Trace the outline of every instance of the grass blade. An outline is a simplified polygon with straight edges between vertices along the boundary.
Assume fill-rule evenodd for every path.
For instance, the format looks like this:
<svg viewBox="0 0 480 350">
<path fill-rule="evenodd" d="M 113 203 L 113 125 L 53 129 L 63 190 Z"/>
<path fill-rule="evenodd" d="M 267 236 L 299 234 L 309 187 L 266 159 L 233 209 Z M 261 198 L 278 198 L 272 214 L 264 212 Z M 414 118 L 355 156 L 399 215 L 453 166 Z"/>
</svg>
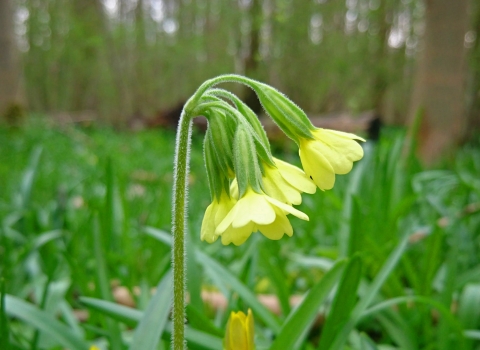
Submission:
<svg viewBox="0 0 480 350">
<path fill-rule="evenodd" d="M 120 321 L 130 325 L 134 325 L 141 320 L 143 316 L 143 312 L 138 310 L 111 302 L 99 299 L 83 297 L 79 300 L 85 305 L 92 309 L 96 310 L 118 321 Z M 203 349 L 222 350 L 222 338 L 194 329 L 186 327 L 185 337 L 189 348 L 199 347 Z M 163 333 L 162 338 L 169 340 L 172 332 L 172 326 L 171 322 L 167 322 Z"/>
<path fill-rule="evenodd" d="M 235 276 L 231 272 L 209 256 L 201 251 L 197 250 L 197 261 L 202 264 L 206 272 L 214 276 L 213 279 L 221 279 L 247 303 L 254 313 L 254 315 L 263 321 L 274 333 L 278 333 L 280 330 L 280 324 L 277 318 L 262 304 L 258 300 L 255 294 L 247 287 Z"/>
<path fill-rule="evenodd" d="M 63 347 L 73 350 L 83 350 L 88 349 L 88 345 L 84 340 L 79 337 L 69 328 L 49 314 L 39 309 L 35 306 L 23 300 L 10 295 L 5 295 L 6 313 L 12 317 L 18 318 L 42 332 L 50 338 L 55 340 Z"/>
<path fill-rule="evenodd" d="M 339 329 L 341 329 L 346 322 L 355 304 L 357 297 L 357 290 L 360 282 L 362 266 L 361 258 L 355 254 L 349 261 L 345 268 L 329 314 L 323 328 L 318 349 L 329 349 Z"/>
<path fill-rule="evenodd" d="M 104 259 L 105 255 L 102 243 L 102 238 L 98 218 L 96 215 L 93 220 L 93 233 L 94 251 L 97 267 L 97 282 L 99 286 L 101 297 L 105 300 L 113 301 L 113 298 L 108 277 L 106 264 Z M 107 319 L 107 327 L 110 337 L 112 349 L 122 349 L 122 342 L 120 330 L 117 323 L 110 319 Z"/>
<path fill-rule="evenodd" d="M 334 265 L 308 293 L 300 305 L 290 313 L 287 319 L 284 323 L 278 335 L 269 350 L 273 350 L 294 349 L 296 344 L 304 337 L 315 320 L 320 306 L 324 301 L 330 291 L 338 280 L 346 264 L 346 260 L 341 260 Z"/>
<path fill-rule="evenodd" d="M 173 285 L 172 273 L 170 270 L 163 278 L 157 287 L 156 292 L 150 301 L 147 308 L 142 317 L 135 331 L 131 345 L 130 350 L 140 349 L 145 350 L 155 350 L 165 327 L 171 309 Z"/>
<path fill-rule="evenodd" d="M 10 349 L 10 342 L 9 335 L 8 320 L 5 308 L 5 281 L 3 277 L 0 277 L 0 334 L 0 349 Z"/>
<path fill-rule="evenodd" d="M 84 305 L 91 309 L 98 311 L 115 320 L 126 324 L 129 326 L 134 326 L 140 321 L 143 316 L 143 312 L 139 310 L 118 304 L 113 302 L 95 298 L 85 297 L 80 297 L 80 302 Z"/>
<path fill-rule="evenodd" d="M 343 345 L 348 337 L 348 335 L 354 328 L 359 320 L 363 315 L 368 306 L 370 305 L 382 286 L 394 269 L 407 247 L 409 235 L 405 235 L 390 255 L 373 281 L 368 287 L 353 310 L 349 320 L 338 333 L 330 349 L 342 349 Z"/>
</svg>

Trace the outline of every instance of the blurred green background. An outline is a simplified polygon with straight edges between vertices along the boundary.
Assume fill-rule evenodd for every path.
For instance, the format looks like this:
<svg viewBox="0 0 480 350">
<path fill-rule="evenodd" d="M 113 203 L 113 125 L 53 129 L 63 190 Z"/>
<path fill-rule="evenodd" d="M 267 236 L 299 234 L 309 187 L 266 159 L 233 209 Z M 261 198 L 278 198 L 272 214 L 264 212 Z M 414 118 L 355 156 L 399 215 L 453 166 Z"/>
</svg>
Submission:
<svg viewBox="0 0 480 350">
<path fill-rule="evenodd" d="M 194 130 L 191 159 L 188 261 L 189 349 L 219 349 L 230 310 L 254 309 L 257 349 L 480 349 L 480 44 L 480 5 L 479 1 L 409 0 L 264 0 L 85 0 L 0 0 L 0 311 L 0 349 L 81 349 L 95 343 L 102 349 L 167 349 L 169 344 L 169 291 L 152 294 L 152 288 L 167 280 L 170 267 L 170 238 L 172 170 L 176 120 L 182 105 L 203 81 L 223 73 L 244 74 L 278 88 L 305 110 L 315 123 L 369 136 L 364 157 L 347 176 L 337 176 L 335 189 L 304 197 L 300 209 L 311 217 L 308 223 L 293 218 L 294 237 L 272 242 L 255 233 L 241 248 L 200 242 L 199 233 L 204 211 L 211 201 L 203 162 L 202 127 Z M 339 287 L 321 296 L 321 280 L 342 257 L 350 260 Z M 300 166 L 295 145 L 272 131 L 276 156 Z M 262 113 L 252 93 L 238 85 L 225 85 Z M 141 321 L 153 316 L 143 311 L 155 310 L 167 323 Z M 162 340 L 140 346 L 156 329 Z M 296 309 L 300 297 L 313 290 L 306 301 Z M 295 316 L 306 321 L 294 328 Z M 344 344 L 330 338 L 344 335 Z M 381 123 L 380 133 L 372 132 Z"/>
</svg>

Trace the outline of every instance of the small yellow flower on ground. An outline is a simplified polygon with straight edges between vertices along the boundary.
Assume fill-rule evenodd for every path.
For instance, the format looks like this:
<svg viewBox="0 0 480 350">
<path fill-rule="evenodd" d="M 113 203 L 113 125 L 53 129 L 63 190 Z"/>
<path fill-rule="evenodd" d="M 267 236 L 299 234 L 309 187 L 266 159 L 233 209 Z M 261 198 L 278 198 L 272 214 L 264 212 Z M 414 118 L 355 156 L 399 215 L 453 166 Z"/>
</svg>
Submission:
<svg viewBox="0 0 480 350">
<path fill-rule="evenodd" d="M 353 134 L 332 130 L 318 128 L 311 132 L 314 139 L 301 138 L 299 144 L 300 149 L 299 152 L 301 161 L 305 172 L 321 190 L 325 190 L 333 188 L 335 181 L 335 174 L 347 174 L 352 168 L 353 162 L 361 159 L 364 154 L 363 149 L 357 141 L 365 141 L 364 139 Z"/>
<path fill-rule="evenodd" d="M 232 196 L 229 197 L 226 193 L 222 193 L 219 200 L 214 199 L 212 203 L 207 207 L 202 223 L 201 232 L 201 240 L 210 243 L 215 242 L 219 236 L 219 235 L 215 233 L 217 227 L 220 223 L 225 217 L 234 205 L 236 203 L 236 199 L 232 198 Z"/>
<path fill-rule="evenodd" d="M 240 311 L 236 313 L 231 311 L 230 317 L 227 324 L 226 329 L 224 341 L 224 350 L 251 350 L 255 349 L 254 342 L 254 325 L 253 314 L 249 308 L 247 315 Z"/>
<path fill-rule="evenodd" d="M 280 239 L 284 233 L 290 236 L 294 233 L 286 214 L 292 214 L 303 220 L 309 220 L 308 216 L 302 212 L 269 196 L 264 193 L 258 193 L 249 187 L 246 192 L 235 204 L 215 230 L 215 235 L 222 235 L 222 243 L 225 245 L 232 243 L 238 246 L 244 243 L 252 233 L 258 230 L 268 238 L 274 240 Z"/>
</svg>

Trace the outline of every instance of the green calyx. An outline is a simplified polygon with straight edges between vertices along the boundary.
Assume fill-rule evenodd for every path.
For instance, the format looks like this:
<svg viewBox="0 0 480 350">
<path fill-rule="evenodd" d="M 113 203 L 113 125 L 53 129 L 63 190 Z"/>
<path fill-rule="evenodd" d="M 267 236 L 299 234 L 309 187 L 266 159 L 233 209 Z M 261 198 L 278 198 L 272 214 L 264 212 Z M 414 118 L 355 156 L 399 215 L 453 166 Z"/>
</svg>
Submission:
<svg viewBox="0 0 480 350">
<path fill-rule="evenodd" d="M 262 142 L 262 146 L 270 153 L 270 146 L 268 138 L 266 133 L 256 114 L 242 101 L 235 95 L 228 91 L 223 89 L 210 89 L 207 94 L 220 97 L 222 97 L 232 102 L 238 111 L 246 120 L 252 127 Z"/>
<path fill-rule="evenodd" d="M 239 197 L 243 196 L 249 187 L 255 191 L 260 193 L 262 190 L 262 174 L 258 160 L 252 136 L 250 132 L 241 124 L 237 128 L 234 141 L 234 160 L 235 170 L 239 191 Z"/>
<path fill-rule="evenodd" d="M 256 82 L 251 85 L 258 97 L 263 107 L 268 114 L 286 135 L 296 142 L 298 143 L 299 138 L 304 138 L 311 139 L 312 137 L 311 131 L 315 129 L 305 112 L 279 91 L 265 84 Z"/>
<path fill-rule="evenodd" d="M 233 171 L 234 167 L 233 162 L 233 140 L 237 123 L 235 120 L 226 115 L 224 111 L 215 109 L 217 110 L 209 110 L 205 115 L 208 121 L 208 129 L 210 132 L 210 136 L 212 144 L 213 150 L 215 153 L 217 161 L 223 173 L 227 177 L 233 177 Z"/>
<path fill-rule="evenodd" d="M 209 184 L 210 192 L 212 200 L 219 200 L 223 192 L 229 194 L 229 179 L 222 169 L 221 165 L 219 163 L 217 153 L 215 150 L 215 147 L 211 129 L 208 129 L 205 136 L 204 141 L 204 158 Z"/>
<path fill-rule="evenodd" d="M 212 93 L 208 93 L 202 98 L 201 103 L 196 110 L 200 113 L 208 117 L 207 115 L 216 113 L 216 111 L 222 111 L 224 113 L 238 124 L 242 124 L 252 135 L 258 155 L 265 163 L 274 166 L 273 158 L 272 158 L 269 141 L 263 128 L 254 112 L 234 95 L 225 90 L 217 89 L 211 89 Z M 230 99 L 229 100 L 236 105 L 233 106 L 216 96 L 218 94 L 222 97 Z"/>
</svg>

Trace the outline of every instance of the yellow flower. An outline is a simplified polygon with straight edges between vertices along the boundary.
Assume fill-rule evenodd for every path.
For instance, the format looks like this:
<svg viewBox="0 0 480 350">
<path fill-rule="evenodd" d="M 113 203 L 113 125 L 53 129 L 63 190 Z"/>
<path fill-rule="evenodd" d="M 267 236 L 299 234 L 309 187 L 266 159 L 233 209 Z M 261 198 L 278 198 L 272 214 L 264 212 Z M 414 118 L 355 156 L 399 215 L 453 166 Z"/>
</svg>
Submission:
<svg viewBox="0 0 480 350">
<path fill-rule="evenodd" d="M 254 341 L 254 325 L 253 314 L 249 308 L 247 316 L 242 312 L 231 312 L 230 317 L 227 323 L 225 336 L 224 341 L 224 350 L 255 350 Z"/>
<path fill-rule="evenodd" d="M 207 208 L 202 222 L 201 233 L 201 240 L 210 243 L 215 242 L 219 236 L 219 235 L 215 233 L 217 227 L 234 205 L 236 201 L 233 197 L 229 196 L 223 192 L 219 200 L 215 199 L 213 201 Z"/>
<path fill-rule="evenodd" d="M 347 174 L 352 168 L 353 162 L 360 160 L 363 156 L 363 148 L 354 140 L 365 141 L 364 139 L 353 134 L 331 130 L 318 128 L 312 131 L 313 139 L 301 138 L 299 154 L 305 172 L 321 190 L 331 189 L 335 181 L 335 174 Z"/>
<path fill-rule="evenodd" d="M 292 214 L 303 220 L 309 220 L 308 216 L 300 211 L 271 197 L 264 193 L 257 193 L 252 188 L 248 188 L 244 196 L 239 199 L 221 222 L 216 228 L 215 235 L 222 235 L 222 244 L 226 245 L 232 243 L 238 246 L 244 243 L 252 233 L 258 230 L 268 238 L 274 240 L 281 239 L 284 233 L 290 236 L 294 233 L 286 214 Z"/>
<path fill-rule="evenodd" d="M 100 350 L 100 348 L 95 345 L 91 345 L 89 348 L 89 350 Z"/>
<path fill-rule="evenodd" d="M 304 192 L 312 194 L 316 192 L 316 186 L 310 179 L 301 169 L 281 160 L 274 158 L 274 161 L 277 168 L 264 164 L 264 175 L 262 179 L 265 191 L 268 195 L 284 203 L 297 205 L 301 203 L 301 193 Z"/>
</svg>

